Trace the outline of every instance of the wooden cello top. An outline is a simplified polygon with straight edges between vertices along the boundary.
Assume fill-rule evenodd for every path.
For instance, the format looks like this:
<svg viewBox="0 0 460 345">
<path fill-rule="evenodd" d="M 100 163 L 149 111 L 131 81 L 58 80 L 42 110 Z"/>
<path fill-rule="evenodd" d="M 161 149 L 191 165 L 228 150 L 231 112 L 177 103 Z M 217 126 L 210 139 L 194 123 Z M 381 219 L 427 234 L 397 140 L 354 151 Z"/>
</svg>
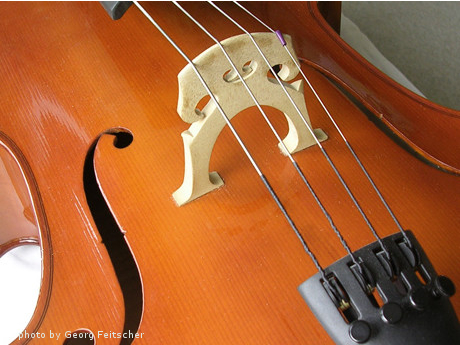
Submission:
<svg viewBox="0 0 460 345">
<path fill-rule="evenodd" d="M 183 178 L 183 151 L 180 133 L 190 127 L 177 116 L 177 75 L 186 63 L 134 8 L 119 21 L 112 22 L 97 3 L 2 3 L 2 12 L 7 14 L 0 23 L 0 71 L 1 139 L 21 154 L 21 163 L 27 165 L 41 225 L 44 269 L 42 292 L 28 331 L 60 334 L 86 328 L 98 336 L 97 344 L 120 344 L 120 339 L 102 335 L 122 332 L 127 302 L 87 201 L 83 180 L 84 159 L 98 135 L 112 128 L 133 133 L 133 143 L 124 149 L 113 148 L 111 136 L 102 135 L 94 154 L 97 178 L 117 224 L 125 233 L 142 281 L 143 303 L 138 343 L 178 344 L 183 343 L 314 344 L 331 342 L 295 289 L 316 271 L 227 129 L 221 134 L 213 152 L 210 169 L 219 171 L 226 186 L 179 209 L 170 197 Z M 404 226 L 415 233 L 438 272 L 460 284 L 458 228 L 460 224 L 458 203 L 460 155 L 458 145 L 459 113 L 428 102 L 404 90 L 363 61 L 326 26 L 314 4 L 255 3 L 248 6 L 272 25 L 293 37 L 305 71 Z M 280 155 L 274 139 L 256 111 L 251 109 L 236 117 L 234 123 L 324 267 L 346 254 L 313 200 L 286 158 Z M 317 147 L 300 152 L 295 156 L 353 250 L 375 241 Z M 382 237 L 397 231 L 309 89 L 304 90 L 312 123 L 330 135 L 325 146 Z M 192 58 L 213 44 L 169 3 L 151 3 L 145 6 Z M 393 141 L 341 93 L 320 71 L 337 81 L 373 111 L 377 118 L 424 160 L 419 159 Z M 220 40 L 241 33 L 227 25 L 204 2 L 186 5 Z M 222 5 L 252 31 L 264 31 L 261 26 L 229 4 Z M 277 111 L 267 110 L 280 132 L 287 132 L 287 123 Z M 460 300 L 456 294 L 451 301 L 458 312 Z"/>
</svg>

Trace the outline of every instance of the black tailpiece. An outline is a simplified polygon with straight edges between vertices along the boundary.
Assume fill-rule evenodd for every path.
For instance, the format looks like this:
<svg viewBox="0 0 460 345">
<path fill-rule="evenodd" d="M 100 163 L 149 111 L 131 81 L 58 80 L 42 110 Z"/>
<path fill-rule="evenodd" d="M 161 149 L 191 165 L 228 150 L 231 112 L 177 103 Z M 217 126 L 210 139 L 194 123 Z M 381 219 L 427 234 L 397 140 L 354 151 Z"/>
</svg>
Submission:
<svg viewBox="0 0 460 345">
<path fill-rule="evenodd" d="M 375 242 L 357 250 L 354 254 L 363 265 L 371 276 L 367 281 L 373 285 L 364 287 L 356 266 L 347 256 L 328 267 L 325 271 L 328 282 L 324 282 L 320 274 L 317 274 L 298 287 L 299 291 L 317 318 L 337 345 L 354 345 L 358 344 L 381 345 L 395 344 L 414 345 L 449 345 L 460 344 L 460 326 L 455 312 L 449 300 L 455 292 L 455 286 L 448 277 L 438 276 L 417 240 L 411 232 L 406 231 L 412 247 L 411 249 L 400 232 L 382 239 L 390 254 L 392 263 L 389 263 L 379 244 Z M 397 269 L 390 269 L 390 264 Z"/>
</svg>

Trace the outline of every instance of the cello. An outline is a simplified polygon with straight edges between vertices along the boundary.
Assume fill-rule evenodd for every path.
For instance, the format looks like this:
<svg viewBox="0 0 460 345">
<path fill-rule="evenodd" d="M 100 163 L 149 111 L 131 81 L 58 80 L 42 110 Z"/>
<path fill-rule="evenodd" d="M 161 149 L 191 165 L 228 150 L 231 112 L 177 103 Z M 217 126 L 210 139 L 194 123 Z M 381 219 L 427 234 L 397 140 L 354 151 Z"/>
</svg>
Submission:
<svg viewBox="0 0 460 345">
<path fill-rule="evenodd" d="M 315 91 L 308 87 L 286 55 L 267 69 L 258 56 L 242 62 L 239 71 L 248 84 L 257 71 L 263 74 L 265 84 L 282 92 L 282 85 L 303 96 L 312 129 L 322 129 L 311 134 L 297 126 L 295 111 L 276 108 L 268 86 L 260 88 L 258 96 L 269 95 L 263 108 L 277 132 L 293 138 L 295 148 L 281 149 L 256 106 L 240 110 L 243 99 L 223 94 L 209 99 L 179 52 L 134 8 L 129 8 L 120 20 L 112 21 L 96 3 L 3 3 L 3 12 L 10 14 L 1 22 L 2 115 L 0 119 L 1 142 L 20 167 L 29 192 L 40 234 L 43 271 L 39 299 L 32 320 L 13 343 L 169 344 L 194 343 L 299 344 L 336 343 L 377 343 L 406 322 L 422 323 L 392 343 L 416 341 L 430 326 L 442 330 L 429 339 L 458 340 L 458 322 L 455 315 L 460 303 L 452 285 L 460 281 L 458 266 L 458 208 L 460 152 L 456 138 L 460 125 L 460 114 L 414 95 L 377 71 L 345 44 L 323 18 L 318 4 L 270 3 L 245 4 L 250 12 L 283 34 Z M 143 7 L 188 56 L 201 58 L 224 85 L 242 85 L 237 72 L 216 62 L 217 45 L 173 3 L 148 3 Z M 205 139 L 211 135 L 204 121 L 219 113 L 217 105 L 224 97 L 233 98 L 237 114 L 230 122 L 263 173 L 262 182 L 227 124 L 195 151 L 184 143 L 195 136 L 202 121 Z M 220 41 L 241 37 L 242 31 L 208 3 L 193 3 L 182 6 Z M 216 5 L 252 33 L 267 32 L 267 28 L 233 3 Z M 404 228 L 401 233 L 354 158 L 354 151 Z M 173 194 L 204 169 L 212 187 L 190 185 L 184 195 Z M 349 151 L 327 115 L 322 102 L 354 149 Z M 229 49 L 251 46 L 247 40 L 225 41 Z M 362 296 L 365 306 L 373 305 L 371 322 L 360 309 Z M 341 181 L 322 152 L 322 146 L 345 182 Z M 290 150 L 302 174 L 285 158 Z M 210 162 L 195 163 L 192 158 L 205 156 Z M 343 183 L 349 188 L 358 203 L 353 203 Z M 178 117 L 178 100 L 184 110 L 184 117 Z M 386 288 L 400 295 L 388 299 Z M 318 134 L 319 145 L 307 145 Z M 322 204 L 335 226 L 323 215 Z M 339 322 L 340 335 L 332 333 Z M 315 193 L 306 188 L 304 177 Z M 278 88 L 274 80 L 283 79 Z"/>
</svg>

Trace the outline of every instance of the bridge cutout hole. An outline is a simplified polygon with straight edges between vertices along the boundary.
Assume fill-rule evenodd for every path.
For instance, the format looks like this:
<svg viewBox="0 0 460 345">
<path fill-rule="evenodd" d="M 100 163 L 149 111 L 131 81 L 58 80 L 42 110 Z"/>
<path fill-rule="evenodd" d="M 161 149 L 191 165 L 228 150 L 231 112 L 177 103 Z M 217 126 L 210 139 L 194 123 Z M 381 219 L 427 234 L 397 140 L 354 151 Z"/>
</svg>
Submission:
<svg viewBox="0 0 460 345">
<path fill-rule="evenodd" d="M 204 117 L 207 111 L 206 110 L 206 109 L 210 103 L 211 102 L 214 106 L 214 103 L 209 95 L 206 95 L 197 103 L 195 111 L 196 115 Z"/>
<path fill-rule="evenodd" d="M 278 65 L 273 65 L 272 68 L 281 80 L 285 81 L 289 75 L 290 72 L 288 67 L 286 65 L 280 64 L 276 64 Z M 278 83 L 271 69 L 269 69 L 267 73 L 267 77 L 268 79 L 274 81 L 272 82 Z"/>
<path fill-rule="evenodd" d="M 242 72 L 240 72 L 241 76 L 245 79 L 247 78 L 255 72 L 257 68 L 257 62 L 253 61 L 248 61 L 243 64 L 242 69 L 241 67 Z M 224 81 L 228 83 L 241 82 L 240 78 L 235 70 L 231 69 L 232 70 L 227 70 L 223 75 L 223 77 Z"/>
<path fill-rule="evenodd" d="M 229 83 L 235 81 L 235 77 L 238 78 L 237 73 L 233 70 L 227 70 L 223 75 L 224 82 L 225 81 Z"/>
<path fill-rule="evenodd" d="M 242 68 L 243 72 L 248 73 L 252 72 L 253 71 L 257 68 L 257 63 L 254 61 L 247 61 L 243 66 Z"/>
</svg>

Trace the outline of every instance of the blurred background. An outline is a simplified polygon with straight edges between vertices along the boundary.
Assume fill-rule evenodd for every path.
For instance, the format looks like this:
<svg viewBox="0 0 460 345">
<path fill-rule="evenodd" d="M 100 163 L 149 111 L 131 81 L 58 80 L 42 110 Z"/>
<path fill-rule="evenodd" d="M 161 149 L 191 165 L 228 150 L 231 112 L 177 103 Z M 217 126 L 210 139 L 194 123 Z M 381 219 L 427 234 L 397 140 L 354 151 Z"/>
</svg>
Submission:
<svg viewBox="0 0 460 345">
<path fill-rule="evenodd" d="M 394 1 L 390 2 L 344 1 L 342 5 L 342 13 L 346 17 L 342 24 L 342 36 L 348 43 L 348 31 L 346 18 L 350 19 L 359 29 L 392 64 L 398 69 L 430 100 L 450 108 L 460 110 L 460 33 L 459 29 L 460 19 L 460 2 L 430 2 L 404 2 Z"/>
</svg>

